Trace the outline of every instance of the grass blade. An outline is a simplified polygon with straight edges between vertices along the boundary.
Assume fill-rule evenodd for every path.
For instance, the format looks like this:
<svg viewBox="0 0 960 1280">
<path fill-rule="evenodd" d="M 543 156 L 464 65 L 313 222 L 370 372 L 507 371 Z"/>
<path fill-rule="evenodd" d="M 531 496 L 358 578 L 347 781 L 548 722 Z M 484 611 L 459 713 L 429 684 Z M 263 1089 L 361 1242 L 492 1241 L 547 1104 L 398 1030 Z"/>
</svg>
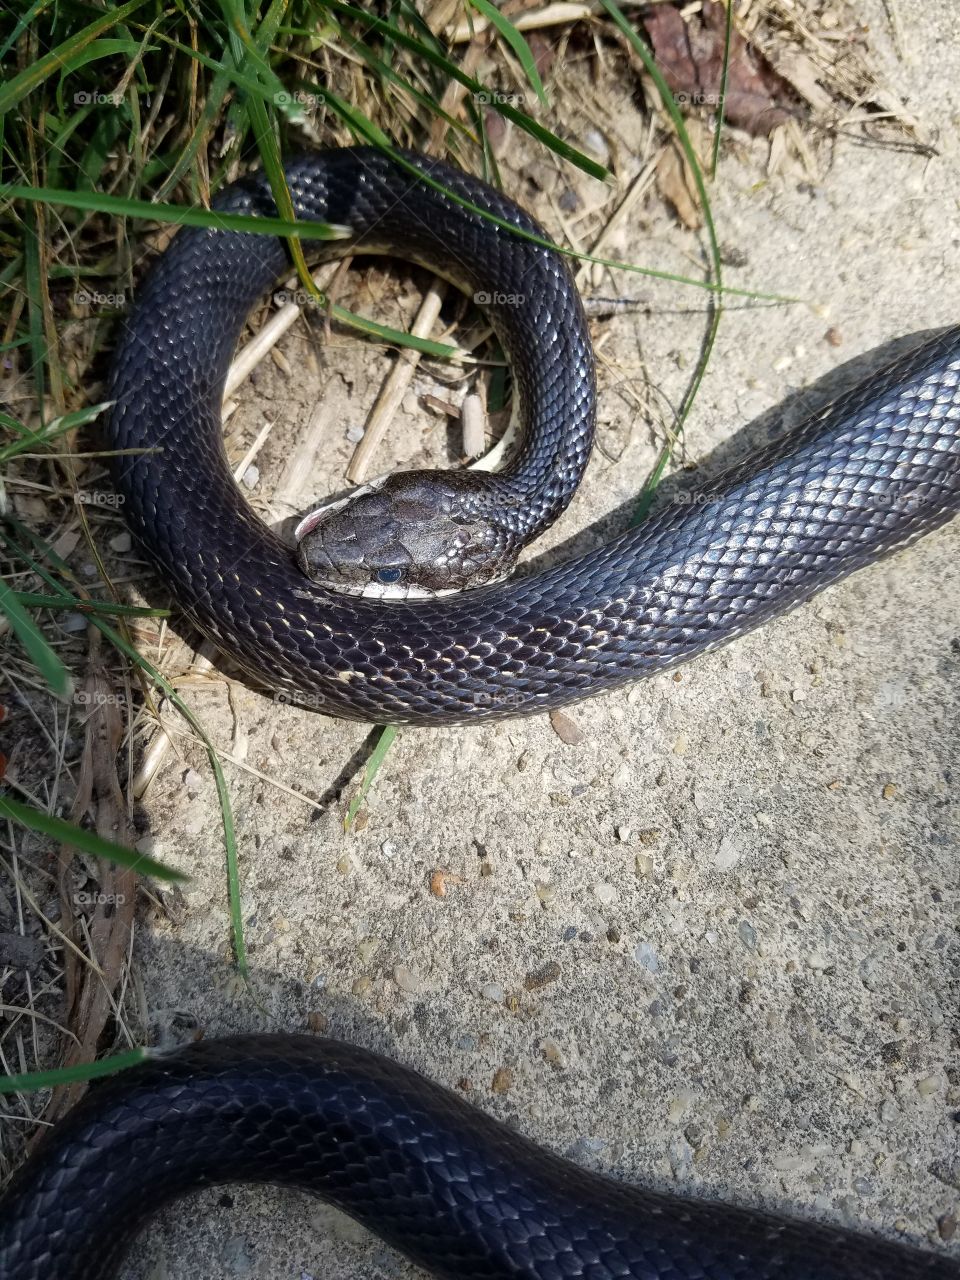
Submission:
<svg viewBox="0 0 960 1280">
<path fill-rule="evenodd" d="M 398 733 L 398 725 L 386 725 L 380 731 L 376 745 L 368 761 L 358 789 L 351 801 L 343 821 L 344 831 L 349 832 L 353 822 L 384 760 Z"/>
<path fill-rule="evenodd" d="M 138 1065 L 154 1055 L 146 1048 L 136 1048 L 94 1062 L 79 1064 L 72 1067 L 0 1076 L 0 1094 L 7 1094 L 35 1091 L 107 1076 Z"/>
<path fill-rule="evenodd" d="M 37 626 L 18 601 L 16 593 L 0 578 L 0 611 L 7 617 L 14 632 L 26 651 L 27 655 L 53 693 L 63 700 L 67 700 L 73 691 L 73 677 L 50 646 Z"/>
<path fill-rule="evenodd" d="M 200 209 L 185 205 L 151 202 L 93 192 L 75 191 L 9 184 L 0 188 L 0 200 L 17 199 L 103 213 L 116 217 L 130 217 L 187 226 L 243 232 L 284 237 L 325 240 L 347 238 L 351 234 L 350 227 L 320 222 L 291 222 L 276 217 L 259 217 Z"/>
<path fill-rule="evenodd" d="M 101 403 L 65 414 L 53 420 L 45 426 L 33 432 L 29 432 L 18 423 L 14 428 L 26 432 L 15 441 L 0 448 L 0 462 L 4 462 L 16 455 L 51 442 L 73 429 L 85 425 L 98 417 L 112 402 Z"/>
<path fill-rule="evenodd" d="M 135 667 L 147 673 L 152 681 L 162 690 L 205 745 L 216 783 L 225 840 L 233 942 L 238 971 L 246 981 L 250 978 L 243 931 L 235 826 L 225 776 L 215 747 L 198 719 L 167 680 L 128 640 L 95 614 L 91 614 L 91 621 L 111 644 L 130 659 Z M 40 564 L 25 548 L 14 543 L 0 530 L 0 535 L 11 549 L 58 594 L 68 599 L 72 599 L 53 575 Z M 40 550 L 44 557 L 69 579 L 72 575 L 68 565 L 36 535 L 18 520 L 11 518 L 10 523 L 18 533 Z"/>
<path fill-rule="evenodd" d="M 502 14 L 489 0 L 469 0 L 470 5 L 487 19 L 511 48 L 518 59 L 530 84 L 542 105 L 547 107 L 548 103 L 542 82 L 531 50 L 525 38 L 509 19 Z"/>
<path fill-rule="evenodd" d="M 146 855 L 104 839 L 95 832 L 81 828 L 63 819 L 18 802 L 7 795 L 0 795 L 0 816 L 6 817 L 27 829 L 89 854 L 129 868 L 142 875 L 148 875 L 163 881 L 186 881 L 189 877 L 178 871 L 167 867 Z"/>
<path fill-rule="evenodd" d="M 126 605 L 110 601 L 86 600 L 74 600 L 64 597 L 32 593 L 19 592 L 14 594 L 20 604 L 28 608 L 40 608 L 53 611 L 68 609 L 81 614 L 100 613 L 109 616 L 165 618 L 170 616 L 170 610 L 159 608 L 150 608 L 133 605 Z"/>
<path fill-rule="evenodd" d="M 65 64 L 78 55 L 104 31 L 116 25 L 142 5 L 145 0 L 128 0 L 128 4 L 109 9 L 86 27 L 62 42 L 48 53 L 0 87 L 0 118 L 41 84 L 49 75 L 61 72 Z"/>
<path fill-rule="evenodd" d="M 438 67 L 469 90 L 480 101 L 492 98 L 490 92 L 483 84 L 467 74 L 450 58 L 407 33 L 390 21 L 378 17 L 338 0 L 319 0 L 322 7 L 354 20 L 362 21 L 371 29 L 385 34 L 432 65 Z M 608 177 L 607 169 L 542 126 L 526 113 L 504 102 L 492 103 L 498 111 L 555 153 L 597 179 L 604 180 Z"/>
<path fill-rule="evenodd" d="M 665 471 L 699 391 L 711 356 L 723 310 L 724 285 L 722 279 L 722 264 L 719 244 L 702 169 L 673 96 L 647 47 L 627 21 L 615 0 L 601 0 L 602 4 L 632 45 L 658 90 L 688 162 L 699 195 L 709 242 L 713 278 L 711 284 L 715 292 L 706 333 L 697 364 L 677 413 L 675 427 L 640 495 L 632 523 L 637 524 L 645 518 L 652 504 L 655 491 Z"/>
</svg>

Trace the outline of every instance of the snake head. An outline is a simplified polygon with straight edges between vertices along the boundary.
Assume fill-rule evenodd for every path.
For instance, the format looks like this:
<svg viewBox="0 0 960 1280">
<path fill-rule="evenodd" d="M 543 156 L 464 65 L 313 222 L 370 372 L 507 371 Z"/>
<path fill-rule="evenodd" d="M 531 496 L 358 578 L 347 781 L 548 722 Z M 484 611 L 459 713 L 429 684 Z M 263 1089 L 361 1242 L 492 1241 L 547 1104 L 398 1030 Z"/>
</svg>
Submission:
<svg viewBox="0 0 960 1280">
<path fill-rule="evenodd" d="M 508 530 L 492 519 L 488 478 L 465 472 L 412 471 L 393 474 L 357 490 L 346 499 L 324 506 L 302 520 L 296 531 L 298 564 L 311 581 L 327 589 L 352 595 L 391 600 L 435 598 L 497 581 L 511 574 L 518 554 Z"/>
</svg>

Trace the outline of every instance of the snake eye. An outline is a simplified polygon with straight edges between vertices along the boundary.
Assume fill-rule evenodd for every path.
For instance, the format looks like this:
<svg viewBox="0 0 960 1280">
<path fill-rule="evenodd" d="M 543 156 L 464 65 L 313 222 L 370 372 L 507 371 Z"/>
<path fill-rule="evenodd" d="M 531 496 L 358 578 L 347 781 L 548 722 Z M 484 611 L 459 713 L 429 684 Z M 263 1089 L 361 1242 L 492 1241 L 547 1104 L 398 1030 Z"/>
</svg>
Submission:
<svg viewBox="0 0 960 1280">
<path fill-rule="evenodd" d="M 399 568 L 385 568 L 377 571 L 375 578 L 377 582 L 384 584 L 393 584 L 399 581 L 403 575 L 403 571 Z"/>
</svg>

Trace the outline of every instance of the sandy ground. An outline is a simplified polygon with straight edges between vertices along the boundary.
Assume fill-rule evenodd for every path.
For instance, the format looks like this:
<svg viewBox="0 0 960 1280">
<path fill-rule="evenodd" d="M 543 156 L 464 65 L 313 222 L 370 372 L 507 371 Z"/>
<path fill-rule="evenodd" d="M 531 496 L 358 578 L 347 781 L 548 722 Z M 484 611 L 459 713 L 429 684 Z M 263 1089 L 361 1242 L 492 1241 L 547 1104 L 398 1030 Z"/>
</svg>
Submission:
<svg viewBox="0 0 960 1280">
<path fill-rule="evenodd" d="M 247 936 L 262 1010 L 236 984 L 230 967 L 221 835 L 213 782 L 198 749 L 169 762 L 140 809 L 141 830 L 157 855 L 191 872 L 183 910 L 150 915 L 139 939 L 141 1003 L 154 1036 L 194 1022 L 208 1035 L 242 1029 L 314 1027 L 389 1052 L 557 1151 L 618 1178 L 866 1227 L 960 1256 L 960 1235 L 944 1242 L 960 1199 L 960 1063 L 956 1054 L 960 527 L 949 527 L 721 653 L 574 710 L 584 741 L 565 746 L 545 717 L 470 730 L 404 731 L 376 781 L 363 831 L 344 836 L 341 803 L 308 803 L 227 765 L 240 836 Z M 786 400 L 792 417 L 824 396 L 823 376 L 896 337 L 956 321 L 960 311 L 960 53 L 949 5 L 899 0 L 907 56 L 896 57 L 881 0 L 864 3 L 878 64 L 940 151 L 934 159 L 842 140 L 819 151 L 816 180 L 765 176 L 767 144 L 731 134 L 713 200 L 732 284 L 799 295 L 821 306 L 729 309 L 686 440 L 688 458 L 696 461 Z M 420 1274 L 349 1221 L 294 1193 L 214 1190 L 165 1213 L 138 1245 L 126 1280 L 178 1276 L 364 1280 Z M 671 402 L 681 394 L 704 328 L 701 294 L 623 275 L 595 289 L 645 299 L 646 310 L 602 323 L 600 446 L 581 494 L 549 545 L 594 524 L 634 496 L 656 457 L 656 436 L 637 406 L 649 377 Z M 351 426 L 362 424 L 388 363 L 344 338 L 311 365 L 300 330 L 283 345 L 294 377 L 266 364 L 244 391 L 235 429 L 247 441 L 268 415 L 281 419 L 260 459 L 259 493 L 268 494 L 321 396 L 329 423 L 315 495 L 340 485 Z M 279 704 L 219 680 L 188 695 L 220 745 L 246 744 L 248 764 L 315 799 L 327 795 L 369 731 Z M 691 273 L 698 245 L 652 198 L 618 251 L 638 262 Z M 446 440 L 416 405 L 391 439 L 399 463 L 447 463 Z M 520 179 L 512 192 L 558 231 L 551 201 L 568 183 L 548 176 L 545 196 Z M 621 147 L 643 132 L 627 103 L 618 119 Z M 445 898 L 430 893 L 433 870 L 449 872 Z M 380 318 L 399 319 L 390 288 Z M 438 391 L 426 371 L 413 390 Z"/>
</svg>

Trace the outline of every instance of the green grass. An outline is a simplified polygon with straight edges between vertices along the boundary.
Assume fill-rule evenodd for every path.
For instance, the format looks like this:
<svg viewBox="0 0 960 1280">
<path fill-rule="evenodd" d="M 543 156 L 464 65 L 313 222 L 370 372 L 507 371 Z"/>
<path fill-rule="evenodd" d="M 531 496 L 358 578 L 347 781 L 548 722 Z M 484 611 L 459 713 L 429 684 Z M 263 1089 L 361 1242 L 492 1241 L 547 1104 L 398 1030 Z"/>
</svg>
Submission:
<svg viewBox="0 0 960 1280">
<path fill-rule="evenodd" d="M 4 42 L 4 57 L 17 67 L 0 89 L 0 277 L 15 302 L 3 345 L 6 357 L 27 355 L 23 370 L 35 397 L 34 427 L 7 413 L 0 420 L 0 466 L 20 465 L 35 455 L 68 486 L 75 483 L 71 442 L 105 407 L 85 404 L 85 385 L 109 348 L 111 316 L 93 316 L 78 350 L 66 350 L 60 337 L 64 283 L 109 282 L 109 292 L 131 296 L 143 231 L 166 224 L 223 227 L 284 236 L 305 287 L 323 301 L 310 277 L 299 240 L 342 235 L 344 228 L 296 222 L 283 175 L 283 155 L 302 144 L 299 127 L 307 94 L 315 127 L 327 145 L 361 141 L 395 153 L 396 146 L 420 147 L 439 121 L 447 155 L 496 182 L 498 175 L 485 129 L 485 102 L 560 162 L 603 181 L 607 170 L 538 117 L 549 115 L 549 97 L 526 39 L 489 0 L 469 0 L 469 9 L 491 22 L 495 48 L 515 61 L 537 104 L 529 113 L 492 92 L 501 86 L 470 75 L 408 0 L 399 0 L 377 15 L 342 0 L 277 0 L 249 7 L 232 0 L 201 6 L 138 0 L 99 13 L 82 3 L 35 1 Z M 25 654 L 54 697 L 68 698 L 75 676 L 44 630 L 63 609 L 84 613 L 114 654 L 128 664 L 147 696 L 161 689 L 206 744 L 221 807 L 234 951 L 240 973 L 248 974 L 240 906 L 238 848 L 227 784 L 216 750 L 196 717 L 130 639 L 125 619 L 159 614 L 123 603 L 106 580 L 95 593 L 79 584 L 68 564 L 21 520 L 9 519 L 2 530 L 5 577 L 0 579 L 0 607 Z M 694 175 L 706 227 L 708 268 L 701 279 L 560 249 L 576 259 L 704 290 L 711 301 L 701 353 L 669 438 L 675 440 L 693 405 L 709 361 L 726 293 L 783 300 L 725 286 L 706 178 L 679 113 L 642 40 L 612 0 L 603 0 L 610 30 L 620 29 L 659 86 L 668 117 Z M 175 873 L 9 798 L 0 801 L 0 813 L 53 839 L 170 878 Z M 209 213 L 209 200 L 231 177 L 258 159 L 272 184 L 279 214 L 275 220 Z M 413 346 L 434 356 L 451 355 L 455 348 L 405 334 L 335 306 L 332 317 L 382 341 Z M 397 730 L 383 730 L 344 822 L 352 823 Z M 663 451 L 639 501 L 642 514 L 671 457 Z M 452 83 L 464 90 L 462 115 L 439 106 Z M 56 1072 L 8 1080 L 8 1088 L 47 1087 Z M 8 580 L 22 575 L 41 582 L 43 590 L 18 590 Z M 718 131 L 711 168 L 717 172 Z"/>
</svg>

